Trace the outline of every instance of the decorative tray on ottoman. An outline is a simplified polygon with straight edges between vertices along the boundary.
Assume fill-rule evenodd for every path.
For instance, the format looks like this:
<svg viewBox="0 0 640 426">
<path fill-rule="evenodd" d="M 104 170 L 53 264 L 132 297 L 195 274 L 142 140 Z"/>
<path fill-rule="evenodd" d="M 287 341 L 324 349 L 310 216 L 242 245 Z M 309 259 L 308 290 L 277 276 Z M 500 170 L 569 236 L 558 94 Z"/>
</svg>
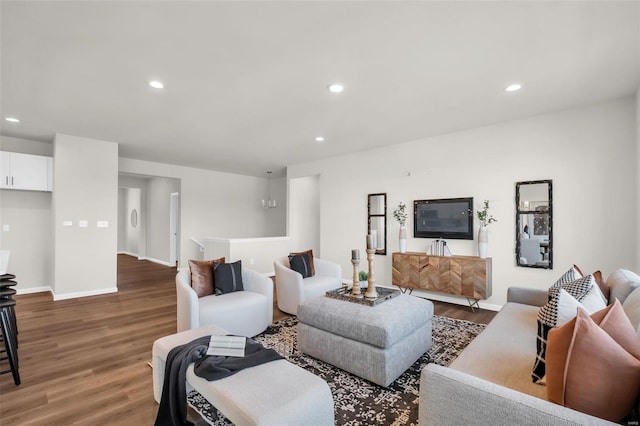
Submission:
<svg viewBox="0 0 640 426">
<path fill-rule="evenodd" d="M 333 290 L 327 291 L 325 295 L 328 297 L 360 304 L 368 306 L 375 306 L 380 304 L 399 295 L 401 292 L 398 290 L 381 287 L 375 287 L 379 297 L 374 299 L 370 299 L 363 297 L 367 287 L 361 289 L 362 294 L 359 296 L 351 296 L 351 290 L 347 287 L 343 287 Z"/>
</svg>

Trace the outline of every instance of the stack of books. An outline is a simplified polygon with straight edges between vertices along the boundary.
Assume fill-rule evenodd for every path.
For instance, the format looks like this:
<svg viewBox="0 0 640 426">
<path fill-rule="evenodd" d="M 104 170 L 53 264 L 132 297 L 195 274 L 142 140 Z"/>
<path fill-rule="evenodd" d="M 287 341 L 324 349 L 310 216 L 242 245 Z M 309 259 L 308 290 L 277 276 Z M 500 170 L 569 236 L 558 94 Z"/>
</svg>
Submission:
<svg viewBox="0 0 640 426">
<path fill-rule="evenodd" d="M 240 336 L 222 336 L 212 335 L 209 344 L 209 348 L 207 351 L 207 355 L 229 356 L 234 357 L 244 357 L 245 353 L 246 337 Z"/>
</svg>

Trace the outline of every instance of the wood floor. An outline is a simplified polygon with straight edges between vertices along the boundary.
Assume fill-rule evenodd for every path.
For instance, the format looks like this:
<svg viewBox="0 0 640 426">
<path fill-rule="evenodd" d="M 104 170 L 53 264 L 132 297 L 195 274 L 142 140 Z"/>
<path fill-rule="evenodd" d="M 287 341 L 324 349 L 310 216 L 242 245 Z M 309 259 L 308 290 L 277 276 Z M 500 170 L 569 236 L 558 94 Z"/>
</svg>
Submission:
<svg viewBox="0 0 640 426">
<path fill-rule="evenodd" d="M 118 255 L 118 293 L 52 302 L 50 293 L 39 293 L 16 296 L 19 331 L 19 349 L 21 385 L 15 387 L 10 373 L 0 376 L 0 424 L 5 425 L 153 425 L 157 409 L 152 393 L 151 368 L 146 364 L 151 358 L 152 341 L 176 331 L 175 269 L 143 261 L 124 255 Z M 472 313 L 469 308 L 437 302 L 435 306 L 436 314 L 486 323 L 496 314 L 488 310 Z M 274 308 L 274 320 L 288 316 Z"/>
</svg>

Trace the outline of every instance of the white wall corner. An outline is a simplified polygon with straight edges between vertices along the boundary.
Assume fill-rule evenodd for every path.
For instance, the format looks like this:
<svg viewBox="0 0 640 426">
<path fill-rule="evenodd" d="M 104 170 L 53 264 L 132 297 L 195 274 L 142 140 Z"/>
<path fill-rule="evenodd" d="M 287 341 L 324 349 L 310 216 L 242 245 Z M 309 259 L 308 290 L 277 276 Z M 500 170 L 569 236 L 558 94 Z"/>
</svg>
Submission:
<svg viewBox="0 0 640 426">
<path fill-rule="evenodd" d="M 45 292 L 51 292 L 53 295 L 53 291 L 51 287 L 52 286 L 36 286 L 38 287 L 20 288 L 16 288 L 17 293 L 18 295 Z"/>
<path fill-rule="evenodd" d="M 76 292 L 57 294 L 52 291 L 54 301 L 85 297 L 106 294 L 113 293 L 117 293 L 118 291 L 117 287 L 113 287 L 111 288 L 106 288 L 87 291 Z"/>
<path fill-rule="evenodd" d="M 172 265 L 168 262 L 161 260 L 149 257 L 140 257 L 139 260 L 145 260 L 158 264 L 169 267 L 175 267 L 175 265 Z"/>
<path fill-rule="evenodd" d="M 640 87 L 636 93 L 636 210 L 636 217 L 640 217 Z M 640 271 L 640 224 L 636 223 L 636 263 L 635 267 L 636 271 Z M 639 12 L 640 14 L 640 7 Z"/>
</svg>

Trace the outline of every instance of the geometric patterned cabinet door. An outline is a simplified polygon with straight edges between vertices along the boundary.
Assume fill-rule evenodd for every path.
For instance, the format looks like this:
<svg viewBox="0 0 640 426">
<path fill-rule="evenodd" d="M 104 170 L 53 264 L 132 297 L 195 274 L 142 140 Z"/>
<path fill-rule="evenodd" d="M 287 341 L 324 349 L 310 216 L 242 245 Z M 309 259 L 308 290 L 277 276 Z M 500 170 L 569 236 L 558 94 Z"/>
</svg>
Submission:
<svg viewBox="0 0 640 426">
<path fill-rule="evenodd" d="M 392 253 L 392 284 L 404 289 L 419 289 L 462 296 L 475 301 L 488 298 L 492 295 L 491 274 L 491 268 L 492 262 L 491 258 L 481 258 L 473 256 L 435 256 L 414 252 Z"/>
</svg>

